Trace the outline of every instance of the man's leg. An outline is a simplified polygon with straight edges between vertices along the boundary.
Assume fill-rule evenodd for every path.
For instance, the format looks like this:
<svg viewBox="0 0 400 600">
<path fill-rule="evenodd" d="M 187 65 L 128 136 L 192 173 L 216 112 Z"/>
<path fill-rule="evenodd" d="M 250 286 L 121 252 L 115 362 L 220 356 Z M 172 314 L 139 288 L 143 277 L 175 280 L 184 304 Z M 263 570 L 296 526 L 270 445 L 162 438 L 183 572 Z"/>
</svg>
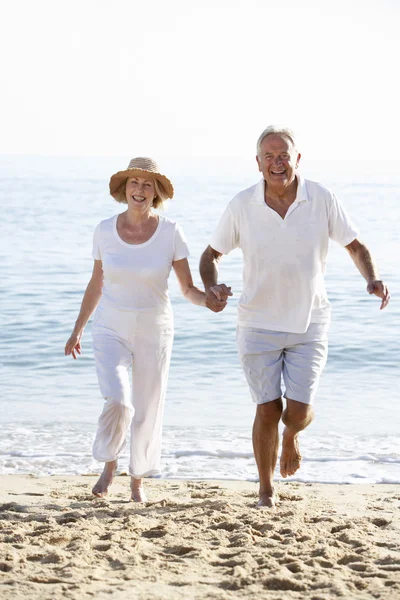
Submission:
<svg viewBox="0 0 400 600">
<path fill-rule="evenodd" d="M 320 375 L 326 363 L 328 344 L 327 336 L 329 324 L 311 323 L 306 333 L 302 334 L 291 334 L 288 338 L 288 344 L 284 351 L 283 364 L 283 377 L 286 388 L 285 396 L 287 400 L 287 406 L 282 415 L 282 420 L 285 425 L 283 434 L 280 470 L 282 477 L 292 476 L 300 467 L 301 457 L 298 438 L 300 431 L 304 430 L 312 421 L 314 415 L 312 403 L 317 391 Z"/>
<path fill-rule="evenodd" d="M 256 414 L 253 427 L 253 443 L 254 453 L 258 469 L 260 482 L 258 507 L 271 507 L 275 505 L 275 497 L 273 483 L 273 478 L 278 456 L 279 437 L 278 430 L 278 426 L 282 413 L 282 399 L 279 398 L 272 401 L 257 405 Z"/>
<path fill-rule="evenodd" d="M 239 326 L 237 332 L 237 340 L 239 356 L 249 387 L 253 401 L 257 404 L 257 408 L 253 428 L 253 443 L 254 453 L 259 473 L 260 491 L 259 507 L 272 507 L 275 503 L 273 483 L 274 470 L 277 462 L 279 441 L 278 432 L 278 425 L 282 414 L 281 383 L 281 376 L 283 361 L 283 351 L 287 335 L 279 332 L 243 327 Z"/>
<path fill-rule="evenodd" d="M 298 436 L 299 432 L 303 430 L 312 422 L 314 413 L 311 405 L 288 399 L 287 400 L 287 406 L 282 415 L 282 420 L 285 425 L 282 441 L 282 449 L 280 461 L 280 471 L 283 478 L 290 476 L 296 473 L 300 466 L 301 460 L 301 456 L 299 448 Z"/>
</svg>

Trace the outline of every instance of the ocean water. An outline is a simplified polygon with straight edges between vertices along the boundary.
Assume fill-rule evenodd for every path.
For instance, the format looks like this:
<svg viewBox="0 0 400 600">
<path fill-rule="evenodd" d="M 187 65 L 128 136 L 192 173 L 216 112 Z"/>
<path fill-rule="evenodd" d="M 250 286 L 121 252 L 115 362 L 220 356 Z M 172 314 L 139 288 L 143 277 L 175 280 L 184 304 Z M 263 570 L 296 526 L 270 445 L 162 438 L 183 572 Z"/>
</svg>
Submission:
<svg viewBox="0 0 400 600">
<path fill-rule="evenodd" d="M 77 362 L 64 356 L 63 349 L 75 321 L 92 268 L 91 247 L 93 229 L 98 222 L 124 209 L 107 195 L 108 176 L 125 165 L 129 159 L 10 157 L 0 160 L 0 194 L 2 206 L 1 264 L 0 451 L 0 473 L 75 474 L 98 472 L 102 467 L 91 458 L 91 445 L 103 401 L 98 390 L 91 346 L 90 323 L 83 336 L 83 356 Z M 303 167 L 303 176 L 320 181 L 335 191 L 360 229 L 360 238 L 368 244 L 392 293 L 392 302 L 385 311 L 379 311 L 379 301 L 365 293 L 365 284 L 345 250 L 332 243 L 325 282 L 332 305 L 329 357 L 315 402 L 316 420 L 300 437 L 304 461 L 301 469 L 292 480 L 311 482 L 400 482 L 400 409 L 399 364 L 400 282 L 399 255 L 400 179 L 398 166 L 332 165 L 309 163 Z M 251 432 L 254 410 L 235 350 L 236 305 L 241 291 L 242 258 L 237 250 L 220 262 L 221 280 L 232 286 L 234 295 L 226 310 L 218 315 L 189 303 L 181 296 L 172 272 L 169 284 L 176 330 L 164 421 L 163 456 L 163 477 L 188 478 L 256 479 L 257 473 L 252 453 Z M 250 161 L 201 161 L 163 160 L 163 169 L 175 183 L 176 195 L 164 214 L 182 224 L 191 248 L 190 264 L 196 284 L 201 285 L 197 263 L 227 202 L 240 190 L 258 181 L 258 172 Z M 127 469 L 127 454 L 121 454 L 120 469 Z"/>
</svg>

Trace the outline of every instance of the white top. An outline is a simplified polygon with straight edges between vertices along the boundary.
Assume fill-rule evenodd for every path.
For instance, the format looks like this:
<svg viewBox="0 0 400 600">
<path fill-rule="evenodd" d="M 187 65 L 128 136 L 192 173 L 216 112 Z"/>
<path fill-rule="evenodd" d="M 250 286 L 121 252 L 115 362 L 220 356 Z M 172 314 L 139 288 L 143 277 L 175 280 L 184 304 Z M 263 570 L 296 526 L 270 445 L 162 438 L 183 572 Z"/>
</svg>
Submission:
<svg viewBox="0 0 400 600">
<path fill-rule="evenodd" d="M 264 202 L 264 180 L 238 194 L 228 205 L 211 239 L 211 247 L 225 255 L 237 247 L 242 249 L 244 260 L 243 280 L 244 286 L 238 307 L 238 325 L 294 333 L 304 333 L 311 322 L 330 322 L 330 304 L 325 291 L 324 274 L 330 237 L 343 246 L 352 242 L 359 234 L 348 217 L 343 207 L 332 193 L 318 183 L 303 179 L 298 175 L 298 188 L 296 198 L 283 219 Z"/>
<path fill-rule="evenodd" d="M 117 231 L 117 214 L 111 218 L 101 221 L 94 230 L 92 255 L 95 260 L 101 260 L 104 276 L 102 294 L 99 306 L 100 309 L 108 307 L 120 310 L 152 310 L 160 316 L 173 317 L 168 293 L 168 279 L 173 262 L 189 257 L 189 251 L 183 232 L 176 223 L 160 215 L 157 229 L 149 240 L 141 244 L 130 244 L 122 240 Z"/>
</svg>

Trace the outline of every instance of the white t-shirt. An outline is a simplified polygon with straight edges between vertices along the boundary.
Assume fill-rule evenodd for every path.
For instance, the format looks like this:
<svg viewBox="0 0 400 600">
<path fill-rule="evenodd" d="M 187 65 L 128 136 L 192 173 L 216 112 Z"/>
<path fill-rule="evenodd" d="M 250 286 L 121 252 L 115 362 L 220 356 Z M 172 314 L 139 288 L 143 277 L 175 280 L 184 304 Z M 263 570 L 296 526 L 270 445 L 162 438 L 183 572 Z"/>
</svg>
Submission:
<svg viewBox="0 0 400 600">
<path fill-rule="evenodd" d="M 151 310 L 160 315 L 170 317 L 172 313 L 168 292 L 168 279 L 172 266 L 172 262 L 186 258 L 190 255 L 183 232 L 176 223 L 160 215 L 157 229 L 149 240 L 141 244 L 130 244 L 122 240 L 117 231 L 117 214 L 111 218 L 101 221 L 94 230 L 92 255 L 95 260 L 101 260 L 104 277 L 102 294 L 99 306 L 100 309 L 109 307 L 120 310 Z"/>
<path fill-rule="evenodd" d="M 333 194 L 318 183 L 303 179 L 298 175 L 298 187 L 296 199 L 283 219 L 264 202 L 264 180 L 238 194 L 228 205 L 211 239 L 211 247 L 223 254 L 227 254 L 235 248 L 242 248 L 244 263 L 243 277 L 244 285 L 238 308 L 238 325 L 295 333 L 304 333 L 311 322 L 323 323 L 330 321 L 330 307 L 325 288 L 324 277 L 329 237 L 345 247 L 359 235 L 341 205 Z"/>
</svg>

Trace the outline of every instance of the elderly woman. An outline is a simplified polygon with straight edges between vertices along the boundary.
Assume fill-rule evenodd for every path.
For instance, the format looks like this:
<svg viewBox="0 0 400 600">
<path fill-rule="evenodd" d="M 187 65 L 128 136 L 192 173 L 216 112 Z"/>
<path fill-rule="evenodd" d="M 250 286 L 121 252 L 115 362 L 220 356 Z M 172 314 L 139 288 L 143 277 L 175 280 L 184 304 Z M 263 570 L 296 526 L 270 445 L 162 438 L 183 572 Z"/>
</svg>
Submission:
<svg viewBox="0 0 400 600">
<path fill-rule="evenodd" d="M 156 163 L 150 158 L 136 158 L 131 160 L 128 168 L 113 175 L 110 180 L 110 194 L 119 202 L 127 204 L 127 210 L 99 223 L 94 232 L 93 249 L 94 267 L 73 332 L 65 347 L 65 354 L 76 358 L 81 352 L 81 337 L 88 321 L 97 306 L 92 329 L 94 354 L 100 390 L 105 401 L 93 447 L 93 458 L 105 464 L 103 472 L 92 491 L 95 496 L 105 496 L 116 472 L 118 456 L 123 448 L 128 429 L 131 423 L 130 471 L 132 500 L 139 502 L 147 501 L 142 482 L 144 477 L 157 474 L 160 469 L 162 418 L 173 338 L 173 318 L 167 283 L 172 266 L 176 274 L 183 294 L 193 304 L 205 306 L 205 294 L 194 286 L 187 258 L 189 252 L 183 233 L 176 223 L 155 212 L 166 199 L 173 197 L 174 191 L 171 181 L 161 173 Z M 132 390 L 129 381 L 129 368 L 132 368 Z"/>
</svg>

